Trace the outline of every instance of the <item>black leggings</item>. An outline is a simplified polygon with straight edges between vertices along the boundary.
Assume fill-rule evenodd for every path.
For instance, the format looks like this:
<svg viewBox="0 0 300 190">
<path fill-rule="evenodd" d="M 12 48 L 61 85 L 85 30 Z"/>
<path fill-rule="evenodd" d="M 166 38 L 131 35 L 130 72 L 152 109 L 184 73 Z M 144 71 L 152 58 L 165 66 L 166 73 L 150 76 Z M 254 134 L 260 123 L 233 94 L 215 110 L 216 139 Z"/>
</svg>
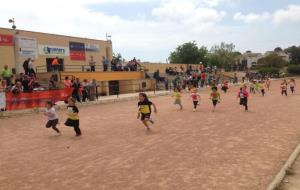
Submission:
<svg viewBox="0 0 300 190">
<path fill-rule="evenodd" d="M 287 90 L 282 90 L 281 94 L 284 95 L 284 93 L 287 97 Z"/>
<path fill-rule="evenodd" d="M 294 87 L 290 87 L 291 92 L 294 93 L 295 91 Z"/>
<path fill-rule="evenodd" d="M 246 97 L 242 98 L 240 100 L 240 105 L 241 105 L 245 106 L 245 110 L 248 110 L 248 98 Z"/>
<path fill-rule="evenodd" d="M 194 109 L 196 109 L 198 104 L 198 101 L 193 101 Z"/>
</svg>

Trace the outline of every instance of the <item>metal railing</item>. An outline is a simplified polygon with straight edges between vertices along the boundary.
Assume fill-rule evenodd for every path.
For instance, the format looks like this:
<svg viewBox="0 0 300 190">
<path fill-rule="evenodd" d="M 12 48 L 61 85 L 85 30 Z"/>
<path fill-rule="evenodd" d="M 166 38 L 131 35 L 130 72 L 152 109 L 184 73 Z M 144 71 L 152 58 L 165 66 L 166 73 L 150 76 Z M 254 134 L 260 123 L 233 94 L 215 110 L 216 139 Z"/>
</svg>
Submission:
<svg viewBox="0 0 300 190">
<path fill-rule="evenodd" d="M 115 67 L 110 65 L 110 69 L 109 67 L 105 68 L 104 67 L 103 65 L 95 65 L 95 72 L 115 72 L 122 71 L 126 72 L 134 71 L 132 72 L 139 71 L 145 71 L 145 66 L 138 66 L 135 68 L 127 66 L 123 67 Z M 92 72 L 92 67 L 89 65 L 81 65 L 69 64 L 65 64 L 62 68 L 61 65 L 59 71 L 72 72 Z M 43 66 L 36 66 L 36 73 L 43 73 L 55 71 L 53 68 L 50 68 L 45 65 Z"/>
</svg>

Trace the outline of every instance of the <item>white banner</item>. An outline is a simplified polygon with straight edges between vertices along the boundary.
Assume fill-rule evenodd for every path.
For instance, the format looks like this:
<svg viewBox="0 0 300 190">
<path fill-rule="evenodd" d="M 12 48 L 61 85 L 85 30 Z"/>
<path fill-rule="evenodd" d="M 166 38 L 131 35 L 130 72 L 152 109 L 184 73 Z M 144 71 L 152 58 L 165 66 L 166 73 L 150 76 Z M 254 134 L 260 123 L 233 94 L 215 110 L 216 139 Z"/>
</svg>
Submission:
<svg viewBox="0 0 300 190">
<path fill-rule="evenodd" d="M 17 36 L 18 42 L 18 46 L 21 48 L 37 48 L 37 42 L 36 38 L 26 37 L 19 36 L 18 38 Z"/>
<path fill-rule="evenodd" d="M 28 57 L 35 59 L 38 57 L 37 50 L 37 42 L 36 38 L 26 37 L 22 36 L 18 36 L 17 39 L 17 41 L 19 49 L 19 56 L 26 58 L 30 58 Z"/>
<path fill-rule="evenodd" d="M 6 107 L 6 99 L 5 92 L 0 92 L 0 109 L 5 109 Z"/>
<path fill-rule="evenodd" d="M 45 55 L 62 56 L 69 56 L 70 52 L 69 54 L 69 47 L 52 46 L 48 45 L 38 45 L 39 53 L 41 55 Z"/>
<path fill-rule="evenodd" d="M 97 44 L 85 44 L 85 50 L 88 51 L 95 52 L 99 52 L 100 50 L 100 46 Z"/>
</svg>

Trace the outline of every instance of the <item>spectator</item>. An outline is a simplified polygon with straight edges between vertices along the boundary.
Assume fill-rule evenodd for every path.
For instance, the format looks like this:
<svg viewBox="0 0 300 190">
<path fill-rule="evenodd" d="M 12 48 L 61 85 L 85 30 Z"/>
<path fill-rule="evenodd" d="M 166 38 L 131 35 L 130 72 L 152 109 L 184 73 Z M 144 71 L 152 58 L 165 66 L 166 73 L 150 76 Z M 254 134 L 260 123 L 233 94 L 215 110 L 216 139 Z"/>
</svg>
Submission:
<svg viewBox="0 0 300 190">
<path fill-rule="evenodd" d="M 18 82 L 12 87 L 11 92 L 16 95 L 21 94 L 19 93 L 23 92 L 23 88 L 21 82 Z"/>
<path fill-rule="evenodd" d="M 32 75 L 36 78 L 35 68 L 34 61 L 35 60 L 30 59 L 29 62 L 29 74 L 27 75 L 34 74 Z"/>
<path fill-rule="evenodd" d="M 102 57 L 103 71 L 107 71 L 108 69 L 108 61 L 105 57 L 105 56 Z"/>
<path fill-rule="evenodd" d="M 32 83 L 33 81 L 29 79 L 30 78 L 26 75 L 25 75 L 22 81 L 21 82 L 21 83 L 23 87 L 23 92 L 27 93 L 32 92 L 33 88 L 32 87 Z"/>
<path fill-rule="evenodd" d="M 23 62 L 23 67 L 25 74 L 25 75 L 29 75 L 29 63 L 31 59 L 32 58 L 29 58 Z"/>
<path fill-rule="evenodd" d="M 71 88 L 72 84 L 72 83 L 68 76 L 66 76 L 64 82 L 64 87 L 67 88 Z"/>
<path fill-rule="evenodd" d="M 96 63 L 93 58 L 93 56 L 90 56 L 90 60 L 89 63 L 91 71 L 91 72 L 95 72 L 95 67 Z"/>
<path fill-rule="evenodd" d="M 55 57 L 52 62 L 52 71 L 54 71 L 54 72 L 59 70 L 59 61 L 58 57 Z"/>
<path fill-rule="evenodd" d="M 4 69 L 1 74 L 2 77 L 5 81 L 6 79 L 6 83 L 9 87 L 11 83 L 11 80 L 12 74 L 8 68 L 7 64 L 6 66 L 5 64 Z"/>
<path fill-rule="evenodd" d="M 5 93 L 7 90 L 6 81 L 4 80 L 0 80 L 1 81 L 0 84 L 0 111 L 5 111 L 6 109 L 6 98 Z"/>
<path fill-rule="evenodd" d="M 82 101 L 85 102 L 86 102 L 87 99 L 89 99 L 89 90 L 90 90 L 88 81 L 86 80 L 88 79 L 84 79 L 84 81 L 82 83 Z"/>
<path fill-rule="evenodd" d="M 203 89 L 204 85 L 207 85 L 205 84 L 206 82 L 206 76 L 205 72 L 202 72 L 200 76 L 201 80 L 201 84 L 200 85 Z"/>
<path fill-rule="evenodd" d="M 73 88 L 72 97 L 77 98 L 75 99 L 79 102 L 81 102 L 81 97 L 80 99 L 81 91 L 80 93 L 81 86 L 79 78 L 75 78 L 77 79 L 73 82 L 72 86 Z"/>
<path fill-rule="evenodd" d="M 48 83 L 49 87 L 49 90 L 52 90 L 57 89 L 57 83 L 56 85 L 55 75 L 52 75 L 49 80 L 49 85 Z"/>
<path fill-rule="evenodd" d="M 97 81 L 94 79 L 93 79 L 90 85 L 90 89 L 91 87 L 90 92 L 90 98 L 89 96 L 90 101 L 95 101 L 93 100 L 98 99 L 97 86 Z"/>
</svg>

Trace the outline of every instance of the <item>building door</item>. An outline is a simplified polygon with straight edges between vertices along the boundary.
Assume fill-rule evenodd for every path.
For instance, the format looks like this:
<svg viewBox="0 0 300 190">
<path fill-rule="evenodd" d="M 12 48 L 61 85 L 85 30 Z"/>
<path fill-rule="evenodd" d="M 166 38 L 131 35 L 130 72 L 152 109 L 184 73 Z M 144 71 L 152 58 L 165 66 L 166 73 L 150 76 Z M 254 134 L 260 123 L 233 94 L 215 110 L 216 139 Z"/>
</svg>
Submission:
<svg viewBox="0 0 300 190">
<path fill-rule="evenodd" d="M 119 94 L 119 81 L 109 81 L 109 94 L 111 95 L 115 95 Z"/>
<path fill-rule="evenodd" d="M 47 72 L 52 72 L 53 68 L 52 67 L 52 62 L 54 58 L 46 58 L 46 62 Z M 64 59 L 59 58 L 58 60 L 59 64 L 59 71 L 64 71 Z"/>
</svg>

